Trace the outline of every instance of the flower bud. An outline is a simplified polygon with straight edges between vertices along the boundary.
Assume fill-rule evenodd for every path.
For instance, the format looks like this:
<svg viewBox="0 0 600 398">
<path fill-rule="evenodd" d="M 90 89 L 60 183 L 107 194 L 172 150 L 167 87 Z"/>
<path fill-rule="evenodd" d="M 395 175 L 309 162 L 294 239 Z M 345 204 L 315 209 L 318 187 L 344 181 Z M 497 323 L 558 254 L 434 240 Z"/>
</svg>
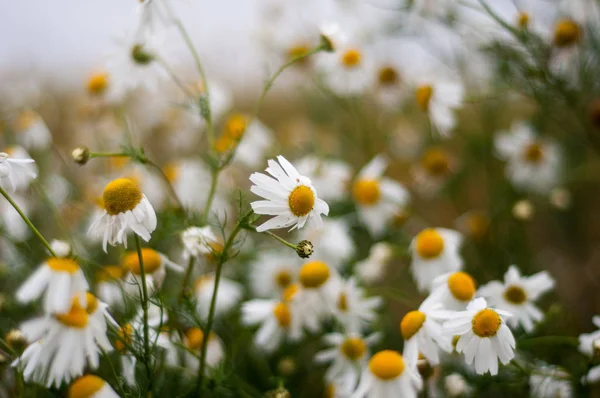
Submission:
<svg viewBox="0 0 600 398">
<path fill-rule="evenodd" d="M 444 386 L 447 393 L 449 397 L 456 397 L 464 395 L 469 393 L 470 389 L 467 383 L 463 377 L 459 373 L 454 373 L 445 377 L 444 382 Z"/>
<path fill-rule="evenodd" d="M 282 376 L 289 376 L 295 373 L 297 367 L 296 364 L 295 360 L 291 357 L 283 357 L 279 362 L 277 366 L 277 368 L 279 372 Z"/>
<path fill-rule="evenodd" d="M 64 241 L 57 240 L 53 240 L 50 244 L 51 247 L 55 255 L 60 258 L 69 257 L 71 254 L 72 250 L 70 244 Z"/>
<path fill-rule="evenodd" d="M 554 188 L 550 193 L 549 201 L 551 205 L 560 210 L 565 210 L 569 208 L 571 204 L 571 195 L 569 191 L 563 188 Z"/>
<path fill-rule="evenodd" d="M 138 44 L 137 44 L 132 47 L 131 54 L 132 58 L 137 64 L 142 65 L 147 65 L 153 61 L 154 60 L 154 56 L 146 51 L 143 46 L 144 45 Z"/>
<path fill-rule="evenodd" d="M 296 253 L 302 258 L 309 258 L 313 253 L 313 245 L 310 241 L 306 240 L 302 240 L 304 241 L 299 242 L 296 247 Z"/>
<path fill-rule="evenodd" d="M 515 218 L 519 220 L 530 220 L 535 213 L 535 209 L 532 203 L 528 200 L 520 200 L 514 204 L 512 209 L 512 213 Z"/>
<path fill-rule="evenodd" d="M 16 329 L 11 329 L 5 337 L 6 342 L 9 347 L 18 353 L 23 352 L 28 345 L 28 341 L 24 335 L 20 330 Z"/>
<path fill-rule="evenodd" d="M 71 155 L 73 159 L 76 163 L 80 165 L 84 165 L 89 161 L 90 157 L 90 152 L 89 148 L 85 147 L 78 147 L 73 150 Z"/>
</svg>

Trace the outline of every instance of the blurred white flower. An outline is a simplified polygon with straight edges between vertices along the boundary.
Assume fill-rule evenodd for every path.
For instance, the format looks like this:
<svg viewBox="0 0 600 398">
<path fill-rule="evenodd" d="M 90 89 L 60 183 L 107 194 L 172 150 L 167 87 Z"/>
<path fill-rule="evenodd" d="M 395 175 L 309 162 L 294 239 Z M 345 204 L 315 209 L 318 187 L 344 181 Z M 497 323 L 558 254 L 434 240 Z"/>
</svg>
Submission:
<svg viewBox="0 0 600 398">
<path fill-rule="evenodd" d="M 382 280 L 385 274 L 387 266 L 393 256 L 393 247 L 389 244 L 382 241 L 371 246 L 368 257 L 356 263 L 355 270 L 356 274 L 363 283 L 372 284 Z"/>
<path fill-rule="evenodd" d="M 184 247 L 183 258 L 188 259 L 191 257 L 199 258 L 203 256 L 211 254 L 213 250 L 212 244 L 219 242 L 211 227 L 209 225 L 204 227 L 190 227 L 182 232 L 181 237 Z"/>
<path fill-rule="evenodd" d="M 72 250 L 70 245 L 68 242 L 59 240 L 53 240 L 49 243 L 52 249 L 56 256 L 60 258 L 69 257 L 71 253 Z"/>
<path fill-rule="evenodd" d="M 15 122 L 15 131 L 17 134 L 17 141 L 24 147 L 31 150 L 43 150 L 48 148 L 52 142 L 52 136 L 44 121 L 39 114 L 29 109 L 27 109 L 20 112 L 17 116 Z"/>
<path fill-rule="evenodd" d="M 68 391 L 69 397 L 106 398 L 119 398 L 119 396 L 113 389 L 109 383 L 97 376 L 89 374 L 76 379 L 70 386 Z"/>
<path fill-rule="evenodd" d="M 15 157 L 14 157 L 7 152 L 0 152 L 0 187 L 9 192 L 13 192 L 17 190 L 21 190 L 29 186 L 30 182 L 37 177 L 37 167 L 33 159 L 25 158 L 21 158 L 20 154 L 24 154 L 19 149 L 15 148 Z"/>
<path fill-rule="evenodd" d="M 149 296 L 158 290 L 163 284 L 166 274 L 166 269 L 168 268 L 176 272 L 183 272 L 183 267 L 170 261 L 165 255 L 150 248 L 142 248 L 141 253 L 145 274 L 146 284 Z M 141 297 L 142 291 L 142 282 L 141 267 L 137 251 L 126 252 L 121 261 L 123 267 L 129 271 L 125 277 L 124 282 L 125 289 L 127 293 L 135 297 Z"/>
<path fill-rule="evenodd" d="M 286 288 L 298 281 L 298 273 L 300 266 L 300 258 L 292 251 L 287 250 L 285 251 L 261 251 L 256 259 L 250 264 L 251 272 L 249 273 L 250 285 L 252 291 L 257 297 L 270 298 L 279 297 Z"/>
<path fill-rule="evenodd" d="M 556 397 L 565 398 L 570 398 L 574 396 L 571 377 L 565 370 L 552 366 L 541 366 L 533 370 L 529 379 L 530 393 L 532 398 L 552 398 Z"/>
<path fill-rule="evenodd" d="M 308 155 L 300 160 L 298 163 L 297 169 L 300 174 L 305 175 L 310 179 L 321 198 L 326 201 L 338 201 L 346 198 L 347 185 L 351 181 L 352 175 L 352 169 L 347 163 L 341 160 L 333 159 L 323 159 L 312 155 Z"/>
<path fill-rule="evenodd" d="M 201 348 L 205 337 L 204 332 L 198 328 L 191 328 L 186 331 L 184 338 L 184 343 L 186 347 L 196 355 L 186 351 L 185 354 L 185 367 L 191 369 L 195 375 L 200 364 L 200 360 L 198 359 L 202 354 Z M 223 341 L 215 334 L 211 332 L 208 338 L 206 357 L 206 365 L 210 368 L 216 366 L 225 359 L 225 349 Z"/>
<path fill-rule="evenodd" d="M 464 310 L 470 301 L 475 298 L 476 288 L 475 280 L 466 272 L 459 271 L 442 275 L 433 280 L 431 293 L 429 297 L 435 302 L 441 303 L 444 308 L 451 310 L 460 311 Z"/>
<path fill-rule="evenodd" d="M 335 296 L 334 316 L 339 323 L 344 326 L 344 330 L 348 332 L 359 333 L 364 328 L 369 326 L 377 318 L 377 311 L 383 304 L 381 297 L 375 296 L 367 296 L 366 291 L 358 286 L 354 277 L 352 277 L 347 280 L 337 282 L 336 297 Z"/>
<path fill-rule="evenodd" d="M 470 394 L 471 388 L 463 376 L 457 373 L 452 373 L 444 378 L 444 388 L 449 397 L 455 398 Z"/>
<path fill-rule="evenodd" d="M 243 288 L 239 283 L 221 276 L 216 299 L 215 314 L 218 317 L 232 310 L 238 303 L 241 299 L 243 294 Z M 196 301 L 196 309 L 200 319 L 206 320 L 209 314 L 212 296 L 214 291 L 215 279 L 213 274 L 198 277 L 195 282 L 194 293 Z"/>
<path fill-rule="evenodd" d="M 333 266 L 338 270 L 346 267 L 348 261 L 352 258 L 356 251 L 355 244 L 350 233 L 350 229 L 347 222 L 341 219 L 334 219 L 328 218 L 323 221 L 323 228 L 308 228 L 304 229 L 300 232 L 301 240 L 307 240 L 311 242 L 315 248 L 312 259 L 317 260 L 321 260 Z"/>
</svg>

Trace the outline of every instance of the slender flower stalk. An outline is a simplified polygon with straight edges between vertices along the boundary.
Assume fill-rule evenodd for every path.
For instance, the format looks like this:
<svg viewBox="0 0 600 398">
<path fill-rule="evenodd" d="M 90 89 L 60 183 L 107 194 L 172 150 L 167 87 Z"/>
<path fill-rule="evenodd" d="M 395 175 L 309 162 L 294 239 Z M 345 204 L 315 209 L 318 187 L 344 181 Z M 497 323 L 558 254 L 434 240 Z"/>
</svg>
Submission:
<svg viewBox="0 0 600 398">
<path fill-rule="evenodd" d="M 190 277 L 191 279 L 192 271 L 194 266 L 195 258 L 194 256 L 190 256 L 188 263 L 188 264 L 184 278 L 182 282 L 181 290 L 179 296 L 180 301 L 183 297 L 185 293 L 185 291 L 189 283 Z"/>
<path fill-rule="evenodd" d="M 143 323 L 144 345 L 144 363 L 146 371 L 146 375 L 148 380 L 148 386 L 147 390 L 151 393 L 152 392 L 153 378 L 151 363 L 150 339 L 149 334 L 148 309 L 148 304 L 149 300 L 146 282 L 146 275 L 143 260 L 141 238 L 136 234 L 135 237 L 137 251 L 140 269 L 141 284 L 142 290 L 142 297 Z"/>
</svg>

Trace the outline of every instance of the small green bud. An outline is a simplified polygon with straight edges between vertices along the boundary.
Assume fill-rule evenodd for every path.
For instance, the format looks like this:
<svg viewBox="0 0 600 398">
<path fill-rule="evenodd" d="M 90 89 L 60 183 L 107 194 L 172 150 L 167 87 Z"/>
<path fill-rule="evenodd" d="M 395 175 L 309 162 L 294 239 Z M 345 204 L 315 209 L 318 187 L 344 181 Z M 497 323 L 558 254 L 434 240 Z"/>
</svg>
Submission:
<svg viewBox="0 0 600 398">
<path fill-rule="evenodd" d="M 133 46 L 131 53 L 132 58 L 137 64 L 142 65 L 147 65 L 153 61 L 155 57 L 151 54 L 145 51 L 144 47 L 140 44 L 137 44 Z"/>
<path fill-rule="evenodd" d="M 78 147 L 72 151 L 72 157 L 75 162 L 80 165 L 84 165 L 89 161 L 90 157 L 90 152 L 89 148 L 85 147 Z"/>
<path fill-rule="evenodd" d="M 304 241 L 299 242 L 296 247 L 296 253 L 302 258 L 308 258 L 312 255 L 314 251 L 313 249 L 313 245 L 310 241 L 306 240 L 302 240 Z"/>
</svg>

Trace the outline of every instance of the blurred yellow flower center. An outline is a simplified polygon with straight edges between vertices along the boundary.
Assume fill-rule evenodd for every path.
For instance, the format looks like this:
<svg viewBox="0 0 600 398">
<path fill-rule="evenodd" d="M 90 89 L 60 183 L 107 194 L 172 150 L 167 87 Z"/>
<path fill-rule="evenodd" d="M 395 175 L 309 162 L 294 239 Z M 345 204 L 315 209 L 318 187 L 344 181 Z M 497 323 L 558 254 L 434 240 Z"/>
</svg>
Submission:
<svg viewBox="0 0 600 398">
<path fill-rule="evenodd" d="M 163 167 L 164 176 L 165 175 L 167 179 L 170 183 L 174 183 L 176 181 L 180 174 L 180 166 L 174 163 L 170 163 Z"/>
<path fill-rule="evenodd" d="M 385 350 L 377 353 L 372 357 L 369 363 L 369 369 L 373 375 L 382 380 L 389 380 L 394 379 L 401 375 L 404 370 L 404 362 L 402 357 L 398 352 L 391 350 Z"/>
<path fill-rule="evenodd" d="M 79 268 L 78 264 L 74 260 L 65 258 L 56 258 L 52 257 L 54 258 L 49 258 L 46 262 L 49 267 L 54 271 L 61 272 L 73 273 L 78 272 Z"/>
<path fill-rule="evenodd" d="M 336 397 L 335 392 L 335 385 L 330 383 L 326 387 L 323 396 L 323 398 L 334 398 Z"/>
<path fill-rule="evenodd" d="M 204 336 L 203 331 L 199 328 L 190 328 L 185 332 L 186 340 L 186 344 L 189 349 L 193 350 L 197 350 L 201 348 L 203 342 Z"/>
<path fill-rule="evenodd" d="M 88 314 L 84 308 L 79 304 L 79 299 L 73 301 L 73 303 L 69 312 L 64 314 L 57 314 L 56 319 L 63 324 L 69 327 L 73 328 L 77 328 L 81 329 L 86 327 L 88 323 Z"/>
<path fill-rule="evenodd" d="M 162 260 L 158 252 L 152 249 L 148 248 L 142 248 L 142 257 L 144 268 L 146 274 L 151 274 L 157 270 L 161 266 Z M 141 274 L 140 264 L 137 252 L 129 252 L 123 257 L 122 264 L 130 271 L 137 275 Z"/>
<path fill-rule="evenodd" d="M 94 314 L 98 307 L 98 301 L 96 297 L 92 294 L 88 292 L 86 292 L 86 312 L 89 314 Z M 78 298 L 73 299 L 78 301 Z"/>
<path fill-rule="evenodd" d="M 99 392 L 103 388 L 105 383 L 104 380 L 94 375 L 86 375 L 79 378 L 74 382 L 72 384 L 69 389 L 68 398 L 90 398 Z"/>
<path fill-rule="evenodd" d="M 518 27 L 522 29 L 526 29 L 527 28 L 529 24 L 530 18 L 529 14 L 525 12 L 521 12 L 518 14 L 517 23 Z"/>
<path fill-rule="evenodd" d="M 306 55 L 310 50 L 309 45 L 305 43 L 299 43 L 287 49 L 287 56 L 289 60 L 294 59 Z M 304 65 L 309 60 L 307 56 L 296 61 L 296 64 Z"/>
<path fill-rule="evenodd" d="M 313 191 L 308 186 L 300 185 L 293 190 L 290 194 L 288 199 L 288 203 L 292 214 L 298 217 L 306 216 L 309 212 L 313 209 L 315 201 L 315 197 Z"/>
<path fill-rule="evenodd" d="M 301 269 L 299 274 L 299 278 L 302 285 L 306 288 L 317 288 L 324 284 L 329 278 L 330 274 L 329 267 L 324 263 L 320 261 L 314 261 L 305 264 Z"/>
<path fill-rule="evenodd" d="M 416 334 L 420 330 L 424 323 L 426 319 L 426 315 L 422 312 L 418 311 L 410 311 L 405 315 L 401 321 L 400 326 L 401 333 L 404 339 L 408 340 Z"/>
<path fill-rule="evenodd" d="M 348 310 L 348 302 L 347 295 L 343 292 L 342 291 L 339 295 L 337 302 L 337 307 L 340 311 L 345 312 Z"/>
<path fill-rule="evenodd" d="M 106 266 L 99 270 L 96 274 L 96 282 L 105 282 L 113 280 L 118 280 L 124 277 L 127 271 L 124 267 L 118 266 Z"/>
<path fill-rule="evenodd" d="M 428 110 L 429 108 L 430 101 L 432 97 L 433 93 L 433 87 L 430 85 L 422 85 L 417 88 L 416 93 L 416 102 L 420 109 L 424 112 Z"/>
<path fill-rule="evenodd" d="M 248 125 L 249 120 L 245 115 L 239 114 L 233 114 L 227 121 L 225 127 L 225 132 L 227 136 L 231 138 L 236 140 L 240 140 L 243 136 L 244 132 L 245 132 Z"/>
<path fill-rule="evenodd" d="M 577 43 L 581 38 L 583 32 L 581 28 L 577 23 L 572 20 L 566 19 L 559 21 L 555 27 L 554 38 L 554 44 L 558 47 L 565 47 Z"/>
<path fill-rule="evenodd" d="M 122 353 L 126 351 L 127 345 L 131 345 L 132 341 L 133 329 L 130 324 L 126 324 L 120 328 L 117 334 L 119 338 L 115 341 L 114 346 L 116 350 Z"/>
<path fill-rule="evenodd" d="M 284 289 L 288 287 L 292 282 L 292 276 L 290 272 L 288 271 L 283 270 L 278 272 L 277 272 L 275 276 L 275 281 L 278 287 Z"/>
<path fill-rule="evenodd" d="M 457 344 L 461 337 L 460 335 L 454 335 L 452 338 L 452 345 L 455 350 Z"/>
<path fill-rule="evenodd" d="M 472 329 L 475 334 L 480 337 L 484 338 L 491 337 L 495 336 L 497 332 L 501 325 L 501 319 L 499 315 L 492 309 L 487 308 L 478 312 L 474 317 L 472 321 Z"/>
<path fill-rule="evenodd" d="M 282 295 L 284 301 L 291 301 L 299 290 L 299 285 L 296 283 L 294 283 L 285 288 Z"/>
<path fill-rule="evenodd" d="M 109 183 L 104 190 L 103 197 L 104 207 L 108 214 L 115 215 L 133 210 L 141 201 L 143 197 L 143 195 L 136 183 L 130 179 L 120 178 Z"/>
<path fill-rule="evenodd" d="M 473 297 L 475 293 L 475 283 L 472 277 L 468 274 L 464 272 L 456 272 L 449 277 L 447 284 L 449 289 L 451 293 L 457 300 L 462 301 L 470 301 Z"/>
<path fill-rule="evenodd" d="M 341 344 L 341 351 L 348 359 L 353 360 L 357 360 L 363 357 L 366 351 L 366 346 L 363 340 L 359 338 L 348 338 Z"/>
<path fill-rule="evenodd" d="M 523 303 L 527 300 L 527 295 L 523 288 L 519 286 L 511 285 L 506 288 L 504 293 L 504 297 L 507 302 L 514 304 L 519 305 Z"/>
<path fill-rule="evenodd" d="M 378 79 L 380 84 L 385 86 L 389 86 L 397 84 L 400 80 L 398 72 L 394 68 L 390 66 L 385 66 L 380 68 L 378 74 Z"/>
<path fill-rule="evenodd" d="M 129 157 L 125 156 L 117 156 L 115 157 L 109 157 L 108 159 L 108 163 L 112 169 L 117 170 L 119 170 L 125 167 L 130 161 Z"/>
<path fill-rule="evenodd" d="M 468 232 L 472 237 L 478 239 L 482 239 L 486 235 L 488 231 L 490 226 L 490 222 L 489 218 L 485 214 L 478 212 L 474 212 L 469 215 L 466 221 Z"/>
<path fill-rule="evenodd" d="M 443 251 L 445 244 L 443 239 L 439 233 L 434 229 L 425 229 L 418 234 L 416 238 L 416 251 L 421 258 L 427 259 L 431 259 L 439 257 Z"/>
<path fill-rule="evenodd" d="M 97 73 L 92 75 L 89 79 L 87 83 L 87 87 L 90 94 L 95 95 L 99 95 L 103 94 L 108 86 L 108 73 Z"/>
<path fill-rule="evenodd" d="M 17 115 L 15 123 L 15 130 L 18 132 L 23 132 L 27 130 L 36 123 L 39 119 L 39 115 L 35 112 L 31 110 L 24 110 Z"/>
<path fill-rule="evenodd" d="M 542 160 L 544 156 L 542 146 L 538 143 L 532 143 L 525 148 L 523 152 L 523 159 L 530 163 L 537 164 Z"/>
<path fill-rule="evenodd" d="M 273 313 L 280 327 L 285 328 L 289 327 L 291 323 L 291 313 L 286 303 L 281 302 L 276 305 L 273 309 Z"/>
<path fill-rule="evenodd" d="M 361 52 L 355 49 L 349 49 L 342 54 L 341 61 L 344 66 L 349 69 L 357 67 L 360 64 L 361 60 Z"/>
<path fill-rule="evenodd" d="M 421 164 L 424 170 L 430 175 L 436 177 L 441 177 L 445 176 L 449 174 L 450 168 L 450 164 L 449 159 L 446 153 L 442 149 L 438 148 L 429 148 L 424 154 L 421 160 Z"/>
<path fill-rule="evenodd" d="M 378 202 L 381 196 L 381 193 L 378 181 L 374 179 L 359 179 L 354 183 L 352 192 L 355 200 L 358 204 L 363 205 L 372 205 Z"/>
</svg>

